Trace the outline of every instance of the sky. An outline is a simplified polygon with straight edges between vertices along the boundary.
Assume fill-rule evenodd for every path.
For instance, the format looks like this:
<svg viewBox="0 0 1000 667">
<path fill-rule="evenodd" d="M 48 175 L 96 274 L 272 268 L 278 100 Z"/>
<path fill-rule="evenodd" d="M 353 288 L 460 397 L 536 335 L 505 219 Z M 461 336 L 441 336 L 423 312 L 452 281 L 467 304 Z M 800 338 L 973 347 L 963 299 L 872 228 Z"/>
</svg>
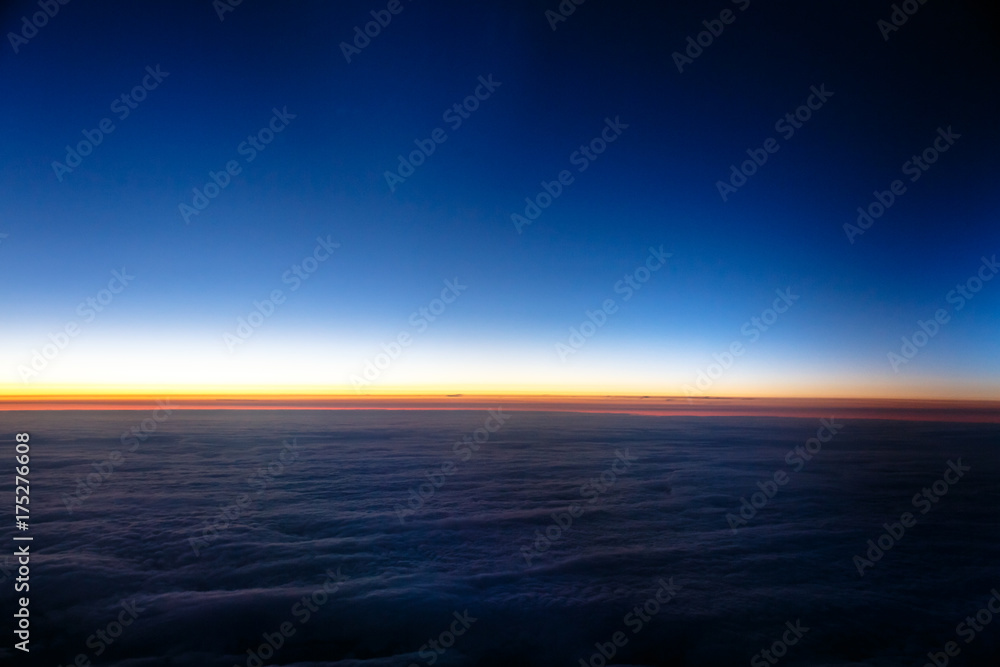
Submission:
<svg viewBox="0 0 1000 667">
<path fill-rule="evenodd" d="M 1000 280 L 993 282 L 1000 245 L 995 159 L 1000 144 L 996 20 L 973 2 L 928 2 L 894 18 L 892 3 L 682 2 L 652 9 L 647 3 L 453 2 L 199 2 L 67 2 L 50 18 L 33 2 L 7 2 L 0 11 L 4 141 L 0 147 L 0 393 L 7 395 L 147 391 L 375 394 L 489 392 L 749 396 L 1000 399 Z M 858 207 L 881 214 L 857 228 Z"/>
</svg>

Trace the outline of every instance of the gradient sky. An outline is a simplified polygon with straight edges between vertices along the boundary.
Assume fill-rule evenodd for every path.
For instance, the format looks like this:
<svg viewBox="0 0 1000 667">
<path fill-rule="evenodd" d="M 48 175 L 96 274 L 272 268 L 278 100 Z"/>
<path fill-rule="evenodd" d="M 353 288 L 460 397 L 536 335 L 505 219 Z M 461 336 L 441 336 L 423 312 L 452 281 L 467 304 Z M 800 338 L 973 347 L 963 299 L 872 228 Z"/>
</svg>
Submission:
<svg viewBox="0 0 1000 667">
<path fill-rule="evenodd" d="M 996 157 L 1000 148 L 997 23 L 973 2 L 928 2 L 885 40 L 876 22 L 891 17 L 891 3 L 685 2 L 653 9 L 646 3 L 584 3 L 553 31 L 545 14 L 557 1 L 410 3 L 348 64 L 340 47 L 386 2 L 244 2 L 220 19 L 210 0 L 193 1 L 68 3 L 15 52 L 9 37 L 38 6 L 30 2 L 8 2 L 1 11 L 0 82 L 4 91 L 0 226 L 0 385 L 4 394 L 103 387 L 253 387 L 342 391 L 403 331 L 413 342 L 363 390 L 497 390 L 680 394 L 737 340 L 746 352 L 698 395 L 1000 398 L 1000 280 L 989 283 L 959 311 L 945 297 L 1000 251 Z M 771 136 L 781 148 L 725 203 L 715 184 Z M 852 245 L 843 227 L 897 178 L 908 190 Z M 510 218 L 564 169 L 575 177 L 556 201 L 519 234 Z M 940 308 L 951 318 L 914 358 L 894 372 L 887 357 Z M 449 138 L 392 192 L 384 174 L 440 126 Z M 232 159 L 242 171 L 187 225 L 178 208 Z M 619 308 L 580 350 L 562 360 L 555 347 L 610 297 Z M 230 352 L 223 337 L 277 288 L 286 299 L 253 335 Z M 916 183 L 901 173 L 902 164 L 932 144 L 941 126 L 962 136 Z M 108 117 L 116 128 L 60 182 L 51 164 Z M 673 56 L 727 8 L 736 19 L 680 73 Z M 250 163 L 237 147 L 285 107 L 296 118 Z M 608 117 L 629 126 L 582 174 L 570 154 L 600 134 Z M 774 125 L 823 85 L 834 95 L 787 141 Z M 341 245 L 297 291 L 281 277 L 315 249 L 318 236 Z M 754 342 L 740 329 L 787 288 L 800 299 Z M 491 75 L 501 85 L 455 130 L 441 116 Z M 672 256 L 630 300 L 614 287 L 659 247 Z M 456 278 L 467 289 L 423 332 L 409 318 Z M 136 278 L 89 322 L 76 310 L 123 268 Z M 170 74 L 123 120 L 111 105 L 157 66 Z M 71 321 L 79 334 L 25 382 L 18 371 Z"/>
</svg>

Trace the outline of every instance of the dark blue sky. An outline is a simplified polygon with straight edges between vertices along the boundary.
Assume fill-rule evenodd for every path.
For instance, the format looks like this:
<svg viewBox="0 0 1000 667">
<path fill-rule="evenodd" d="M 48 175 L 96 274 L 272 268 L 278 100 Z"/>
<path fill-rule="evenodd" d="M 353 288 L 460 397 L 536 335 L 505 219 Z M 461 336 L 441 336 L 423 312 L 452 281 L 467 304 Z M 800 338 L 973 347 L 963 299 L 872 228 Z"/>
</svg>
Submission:
<svg viewBox="0 0 1000 667">
<path fill-rule="evenodd" d="M 997 23 L 972 2 L 926 3 L 885 41 L 876 23 L 893 13 L 890 3 L 690 2 L 652 9 L 647 3 L 584 3 L 553 31 L 545 15 L 557 2 L 399 4 L 402 9 L 348 64 L 340 46 L 387 3 L 242 3 L 220 21 L 212 2 L 69 2 L 15 52 L 10 39 L 39 5 L 10 2 L 0 14 L 5 39 L 0 52 L 4 125 L 0 262 L 4 319 L 2 381 L 10 385 L 267 384 L 344 387 L 401 331 L 413 334 L 413 343 L 368 386 L 520 387 L 680 393 L 738 340 L 746 353 L 701 393 L 998 396 L 1000 283 L 988 283 L 960 310 L 946 296 L 999 250 L 995 156 L 998 148 Z M 907 191 L 852 245 L 843 227 L 898 178 Z M 510 218 L 564 169 L 574 176 L 559 198 L 519 234 Z M 232 159 L 241 172 L 187 225 L 178 208 Z M 773 136 L 781 148 L 724 202 L 716 184 Z M 949 126 L 962 137 L 915 183 L 900 168 Z M 384 175 L 439 127 L 448 135 L 422 165 L 392 192 Z M 680 74 L 672 57 L 725 9 L 736 19 Z M 116 128 L 60 182 L 52 166 L 106 117 Z M 76 309 L 124 266 L 137 277 L 90 322 Z M 889 357 L 940 308 L 949 321 L 896 372 Z M 627 302 L 615 284 L 645 262 L 651 245 L 673 255 Z M 609 117 L 629 126 L 581 174 L 570 155 L 599 135 Z M 319 235 L 341 245 L 298 290 L 282 276 L 314 251 Z M 806 102 L 814 85 L 834 93 L 787 141 L 774 123 Z M 423 331 L 410 320 L 456 277 L 469 288 Z M 250 163 L 238 147 L 284 108 L 295 117 Z M 800 298 L 756 339 L 740 331 L 787 287 Z M 491 76 L 500 85 L 454 130 L 441 116 Z M 169 74 L 122 120 L 111 105 L 156 67 Z M 263 325 L 234 345 L 238 322 L 278 288 L 286 298 Z M 571 332 L 609 297 L 619 306 L 604 326 L 567 355 Z M 26 374 L 33 356 L 72 320 L 82 329 L 72 343 Z"/>
</svg>

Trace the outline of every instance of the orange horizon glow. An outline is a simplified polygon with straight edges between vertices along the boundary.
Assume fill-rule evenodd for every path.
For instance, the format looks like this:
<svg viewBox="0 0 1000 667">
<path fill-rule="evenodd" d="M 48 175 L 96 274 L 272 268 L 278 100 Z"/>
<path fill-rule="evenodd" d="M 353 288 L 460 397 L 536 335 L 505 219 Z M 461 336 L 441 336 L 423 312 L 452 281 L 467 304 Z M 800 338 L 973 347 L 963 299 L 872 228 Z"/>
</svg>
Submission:
<svg viewBox="0 0 1000 667">
<path fill-rule="evenodd" d="M 893 419 L 923 421 L 1000 423 L 1000 401 L 972 399 L 922 399 L 886 397 L 766 396 L 689 397 L 681 395 L 616 394 L 605 392 L 548 392 L 523 390 L 479 390 L 451 392 L 396 388 L 361 394 L 352 391 L 322 392 L 313 387 L 206 387 L 190 388 L 168 387 L 135 389 L 122 387 L 68 387 L 32 388 L 0 386 L 0 411 L 31 410 L 140 410 L 155 409 L 166 401 L 173 410 L 475 410 L 500 407 L 513 411 L 541 411 L 662 416 L 736 416 L 805 417 L 849 419 Z"/>
<path fill-rule="evenodd" d="M 546 396 L 574 397 L 637 396 L 686 399 L 688 395 L 679 387 L 622 386 L 613 384 L 594 386 L 569 386 L 558 384 L 503 384 L 489 385 L 445 384 L 371 385 L 360 391 L 349 385 L 282 384 L 211 384 L 133 383 L 125 384 L 26 384 L 0 383 L 0 404 L 16 399 L 80 397 L 95 398 L 145 396 L 184 396 L 194 398 L 255 397 L 287 398 L 308 397 L 352 398 L 369 397 L 480 396 L 502 395 L 527 397 Z M 973 401 L 1000 402 L 1000 387 L 980 387 L 978 391 L 968 388 L 949 391 L 943 387 L 911 386 L 901 391 L 899 387 L 873 384 L 866 387 L 849 388 L 841 384 L 831 384 L 824 388 L 778 385 L 720 393 L 700 392 L 694 399 L 789 399 Z"/>
</svg>

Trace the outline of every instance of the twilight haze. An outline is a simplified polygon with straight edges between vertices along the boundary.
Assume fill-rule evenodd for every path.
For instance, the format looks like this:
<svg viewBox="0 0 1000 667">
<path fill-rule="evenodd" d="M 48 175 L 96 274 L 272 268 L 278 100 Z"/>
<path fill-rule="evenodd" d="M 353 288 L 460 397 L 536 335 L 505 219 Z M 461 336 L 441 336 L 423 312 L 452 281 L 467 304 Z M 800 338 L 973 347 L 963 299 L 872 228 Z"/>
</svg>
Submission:
<svg viewBox="0 0 1000 667">
<path fill-rule="evenodd" d="M 59 4 L 54 16 L 37 18 L 35 2 L 6 3 L 1 73 L 8 96 L 2 182 L 0 384 L 4 396 L 252 394 L 343 395 L 468 393 L 1000 400 L 1000 292 L 994 159 L 999 149 L 995 19 L 973 2 L 913 4 L 897 14 L 891 4 L 855 2 L 790 7 L 740 0 L 652 8 L 644 4 L 547 2 L 477 3 L 229 3 L 197 2 Z"/>
<path fill-rule="evenodd" d="M 12 490 L 0 568 L 1 664 L 31 667 L 800 667 L 996 667 L 1000 662 L 1000 298 L 998 13 L 972 0 L 845 0 L 841 2 L 516 0 L 506 2 L 406 0 L 14 0 L 0 5 L 3 141 L 0 145 L 0 458 Z"/>
</svg>

